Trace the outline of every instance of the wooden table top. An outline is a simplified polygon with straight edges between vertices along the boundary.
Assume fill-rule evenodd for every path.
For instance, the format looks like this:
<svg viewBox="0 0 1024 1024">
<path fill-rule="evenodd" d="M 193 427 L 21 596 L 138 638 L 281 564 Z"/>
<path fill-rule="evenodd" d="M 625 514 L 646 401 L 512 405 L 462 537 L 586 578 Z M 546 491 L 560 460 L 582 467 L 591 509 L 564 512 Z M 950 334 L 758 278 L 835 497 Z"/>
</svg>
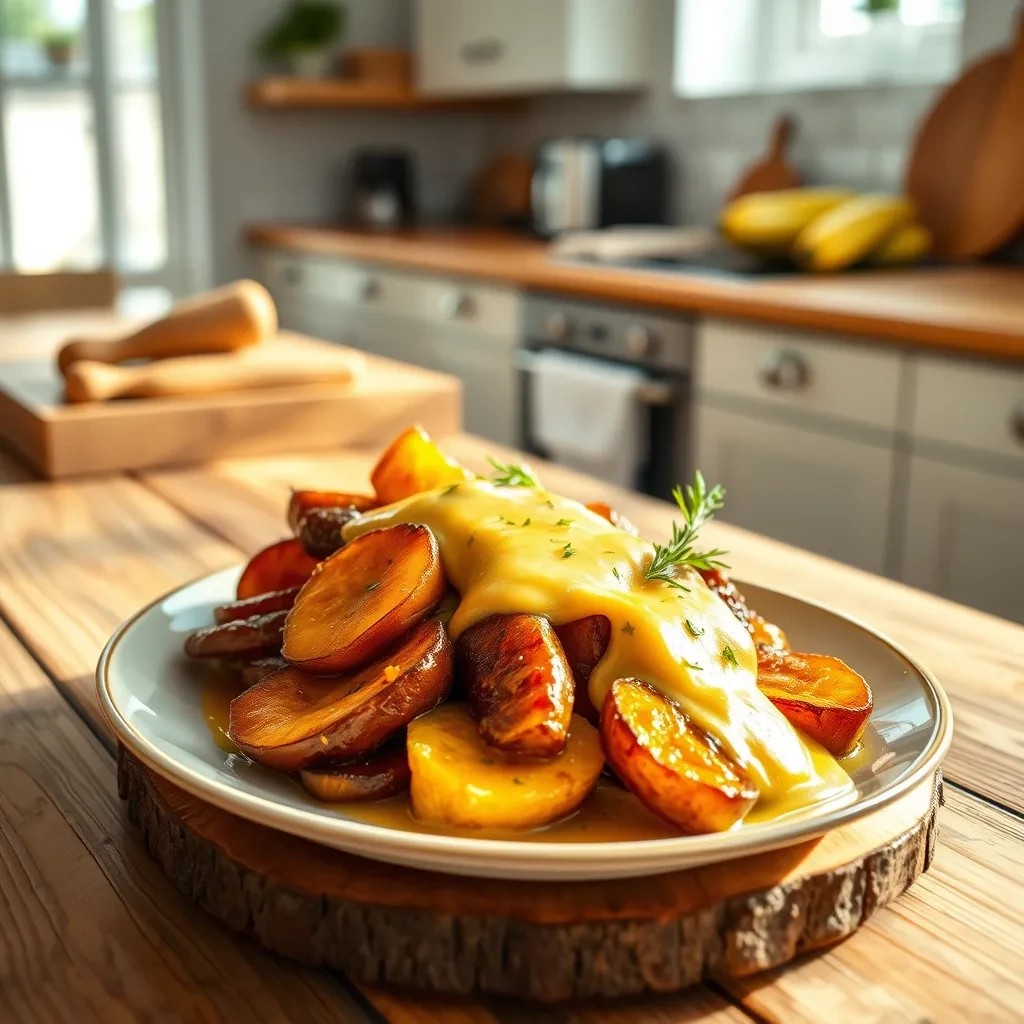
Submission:
<svg viewBox="0 0 1024 1024">
<path fill-rule="evenodd" d="M 848 941 L 767 975 L 706 985 L 682 995 L 631 1000 L 610 1006 L 535 1008 L 498 1000 L 476 1002 L 356 986 L 337 973 L 296 966 L 236 936 L 180 897 L 148 856 L 124 815 L 115 788 L 114 741 L 97 708 L 92 673 L 102 645 L 120 621 L 164 591 L 229 564 L 284 534 L 283 511 L 289 485 L 356 490 L 365 483 L 374 453 L 348 452 L 318 456 L 265 458 L 55 484 L 39 482 L 0 452 L 0 1019 L 5 1022 L 258 1021 L 401 1022 L 405 1024 L 625 1024 L 633 1022 L 1006 1021 L 1024 1018 L 1024 628 L 721 524 L 709 530 L 708 541 L 729 549 L 738 576 L 799 592 L 878 625 L 938 674 L 956 709 L 956 736 L 944 769 L 947 783 L 939 846 L 933 868 L 891 908 L 877 913 Z M 547 486 L 584 499 L 607 498 L 651 536 L 663 536 L 673 515 L 668 505 L 599 485 L 568 471 L 542 467 Z M 484 453 L 508 456 L 497 447 L 463 436 L 445 442 L 448 449 L 473 469 L 485 470 Z"/>
<path fill-rule="evenodd" d="M 948 350 L 970 355 L 1024 360 L 1024 268 L 981 266 L 889 270 L 828 275 L 786 275 L 749 279 L 716 274 L 689 274 L 588 265 L 550 259 L 547 243 L 508 231 L 465 228 L 428 228 L 392 233 L 287 224 L 253 224 L 246 233 L 250 243 L 502 282 L 532 289 L 548 290 L 578 297 L 753 320 L 804 328 L 860 335 L 869 340 Z"/>
<path fill-rule="evenodd" d="M 637 1021 L 919 1021 L 1024 1019 L 1020 953 L 1024 944 L 1024 628 L 725 525 L 711 526 L 708 541 L 729 549 L 737 575 L 823 601 L 880 626 L 936 672 L 949 692 L 956 714 L 956 736 L 944 769 L 948 783 L 936 862 L 913 889 L 843 944 L 765 976 L 704 986 L 683 995 L 585 1007 L 538 1009 L 496 1000 L 474 1002 L 356 986 L 343 976 L 293 965 L 234 935 L 179 897 L 148 856 L 116 797 L 114 743 L 96 703 L 92 672 L 101 647 L 114 628 L 137 608 L 180 583 L 238 561 L 284 533 L 283 510 L 289 485 L 359 490 L 375 457 L 369 452 L 253 459 L 56 484 L 39 482 L 0 450 L 0 1021 L 270 1020 L 431 1022 L 448 1024 L 537 1021 L 541 1024 L 616 1024 Z M 584 500 L 609 499 L 653 538 L 666 534 L 673 513 L 669 505 L 595 483 L 565 470 L 542 467 L 547 485 Z M 56 334 L 117 326 L 109 314 L 0 321 L 0 354 L 23 356 L 50 349 Z M 496 446 L 459 436 L 445 446 L 472 468 L 486 470 L 484 456 L 515 457 Z"/>
</svg>

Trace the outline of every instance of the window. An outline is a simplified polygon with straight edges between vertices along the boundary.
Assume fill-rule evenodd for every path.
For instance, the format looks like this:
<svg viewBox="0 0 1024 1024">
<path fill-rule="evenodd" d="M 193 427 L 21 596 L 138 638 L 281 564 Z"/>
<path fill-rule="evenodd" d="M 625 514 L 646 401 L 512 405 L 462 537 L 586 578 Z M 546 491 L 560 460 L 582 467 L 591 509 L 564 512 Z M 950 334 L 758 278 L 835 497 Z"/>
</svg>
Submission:
<svg viewBox="0 0 1024 1024">
<path fill-rule="evenodd" d="M 0 0 L 0 264 L 16 271 L 80 270 L 106 266 L 114 268 L 127 286 L 159 288 L 173 294 L 182 291 L 180 233 L 170 229 L 179 219 L 180 190 L 174 187 L 180 172 L 168 156 L 168 118 L 173 106 L 173 15 L 165 8 L 169 0 Z"/>
<path fill-rule="evenodd" d="M 722 17 L 723 5 L 702 0 L 677 0 L 676 53 L 676 88 L 683 95 L 715 95 L 782 90 L 836 88 L 881 84 L 942 81 L 958 68 L 964 0 L 732 0 L 728 7 L 729 18 Z"/>
</svg>

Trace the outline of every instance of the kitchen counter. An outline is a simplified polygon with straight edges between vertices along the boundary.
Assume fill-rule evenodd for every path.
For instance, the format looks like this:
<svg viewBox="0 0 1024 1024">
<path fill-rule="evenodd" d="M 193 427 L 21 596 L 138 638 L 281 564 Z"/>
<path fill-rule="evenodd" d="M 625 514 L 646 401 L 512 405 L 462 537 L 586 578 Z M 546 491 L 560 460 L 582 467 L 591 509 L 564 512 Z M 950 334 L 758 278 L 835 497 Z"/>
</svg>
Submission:
<svg viewBox="0 0 1024 1024">
<path fill-rule="evenodd" d="M 707 541 L 728 548 L 738 577 L 790 589 L 878 625 L 939 675 L 952 701 L 958 723 L 945 769 L 946 791 L 934 864 L 916 886 L 839 945 L 765 975 L 696 988 L 680 996 L 619 1000 L 614 1007 L 528 1008 L 498 1000 L 455 1000 L 355 985 L 339 973 L 293 965 L 230 932 L 184 899 L 154 864 L 121 810 L 116 791 L 115 742 L 97 706 L 92 673 L 103 642 L 121 621 L 156 596 L 197 576 L 233 564 L 284 534 L 283 511 L 290 486 L 363 490 L 376 453 L 352 452 L 252 459 L 52 485 L 38 482 L 0 452 L 0 821 L 0 918 L 0 965 L 0 1019 L 7 1021 L 214 1020 L 394 1021 L 492 1024 L 525 1018 L 537 1024 L 703 1020 L 718 1022 L 1013 1020 L 1024 999 L 1018 952 L 1024 947 L 1024 669 L 1024 628 L 725 525 L 710 524 Z M 536 464 L 547 485 L 579 498 L 611 500 L 651 537 L 666 535 L 673 507 L 594 482 L 575 473 Z M 512 459 L 515 454 L 463 435 L 444 446 L 474 470 L 486 470 L 485 454 Z"/>
<path fill-rule="evenodd" d="M 714 274 L 628 269 L 553 261 L 546 243 L 511 232 L 477 229 L 428 229 L 386 234 L 286 224 L 254 224 L 245 232 L 250 245 L 280 248 L 502 282 L 528 288 L 680 311 L 741 318 L 796 327 L 862 335 L 871 340 L 949 350 L 980 356 L 1024 360 L 1024 268 L 996 267 L 932 268 L 863 272 L 826 276 L 797 275 L 755 279 Z"/>
</svg>

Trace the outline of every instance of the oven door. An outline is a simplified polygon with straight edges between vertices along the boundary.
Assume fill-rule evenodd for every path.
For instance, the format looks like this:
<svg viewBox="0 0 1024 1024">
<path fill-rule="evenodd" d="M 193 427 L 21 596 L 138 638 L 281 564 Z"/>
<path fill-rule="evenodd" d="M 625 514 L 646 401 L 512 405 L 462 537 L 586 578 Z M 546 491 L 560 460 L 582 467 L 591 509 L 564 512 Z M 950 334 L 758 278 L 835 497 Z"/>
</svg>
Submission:
<svg viewBox="0 0 1024 1024">
<path fill-rule="evenodd" d="M 637 393 L 637 399 L 642 405 L 647 454 L 630 484 L 632 488 L 663 499 L 669 498 L 673 486 L 691 478 L 691 443 L 689 376 L 685 374 L 664 374 L 651 371 Z M 547 345 L 524 345 L 516 352 L 516 361 L 519 377 L 519 397 L 520 434 L 522 447 L 528 452 L 558 463 L 537 439 L 533 423 L 534 393 L 538 353 L 544 351 Z M 594 360 L 615 365 L 626 365 L 613 360 Z"/>
</svg>

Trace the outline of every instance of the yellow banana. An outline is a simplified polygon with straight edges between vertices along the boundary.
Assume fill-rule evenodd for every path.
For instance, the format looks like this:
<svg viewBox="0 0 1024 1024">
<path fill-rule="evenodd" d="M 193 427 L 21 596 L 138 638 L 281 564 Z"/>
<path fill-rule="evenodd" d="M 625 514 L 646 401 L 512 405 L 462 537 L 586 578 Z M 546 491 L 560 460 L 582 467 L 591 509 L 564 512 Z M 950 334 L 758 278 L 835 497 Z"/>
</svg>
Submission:
<svg viewBox="0 0 1024 1024">
<path fill-rule="evenodd" d="M 871 253 L 870 260 L 872 264 L 884 266 L 889 265 L 901 265 L 915 263 L 927 255 L 931 249 L 933 241 L 932 233 L 920 223 L 910 223 L 898 229 Z"/>
<path fill-rule="evenodd" d="M 834 207 L 810 222 L 794 241 L 792 254 L 796 262 L 809 269 L 820 271 L 835 271 L 859 262 L 880 246 L 899 229 L 912 221 L 915 215 L 915 208 L 910 200 L 900 196 L 872 194 L 863 194 L 850 199 Z"/>
<path fill-rule="evenodd" d="M 815 219 L 855 195 L 851 190 L 833 188 L 800 188 L 748 194 L 735 199 L 721 211 L 719 225 L 724 235 L 736 245 L 757 252 L 768 254 L 785 255 L 801 231 Z"/>
</svg>

